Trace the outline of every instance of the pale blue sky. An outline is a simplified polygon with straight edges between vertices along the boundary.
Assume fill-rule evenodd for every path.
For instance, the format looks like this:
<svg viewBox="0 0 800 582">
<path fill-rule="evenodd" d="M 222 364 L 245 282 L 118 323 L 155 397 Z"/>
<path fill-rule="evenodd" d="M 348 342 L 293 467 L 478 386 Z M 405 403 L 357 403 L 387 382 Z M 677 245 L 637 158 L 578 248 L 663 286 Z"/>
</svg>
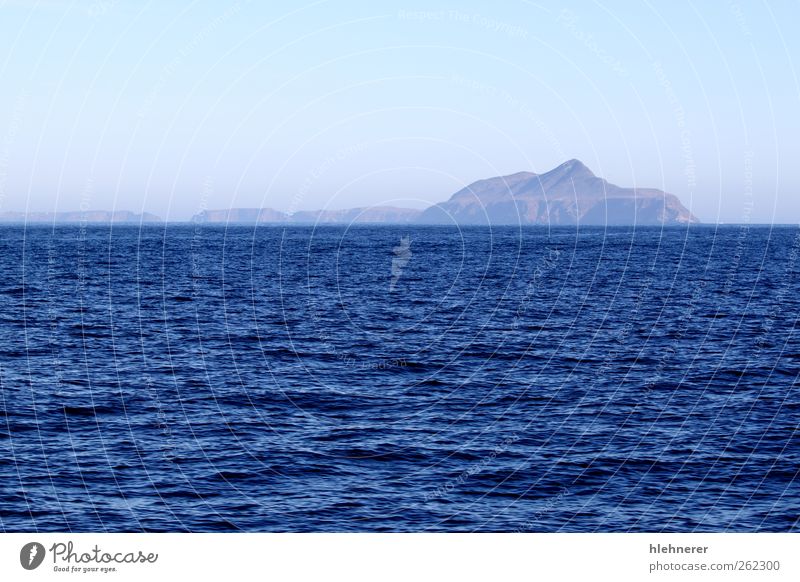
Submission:
<svg viewBox="0 0 800 582">
<path fill-rule="evenodd" d="M 420 207 L 443 200 L 465 184 L 480 178 L 520 171 L 545 171 L 570 158 L 580 158 L 596 173 L 620 185 L 656 186 L 678 195 L 704 221 L 800 222 L 800 42 L 795 30 L 800 17 L 798 2 L 495 2 L 441 1 L 200 2 L 108 0 L 0 1 L 0 210 L 71 210 L 79 208 L 145 210 L 180 221 L 204 208 L 268 206 L 286 210 L 385 204 Z"/>
</svg>

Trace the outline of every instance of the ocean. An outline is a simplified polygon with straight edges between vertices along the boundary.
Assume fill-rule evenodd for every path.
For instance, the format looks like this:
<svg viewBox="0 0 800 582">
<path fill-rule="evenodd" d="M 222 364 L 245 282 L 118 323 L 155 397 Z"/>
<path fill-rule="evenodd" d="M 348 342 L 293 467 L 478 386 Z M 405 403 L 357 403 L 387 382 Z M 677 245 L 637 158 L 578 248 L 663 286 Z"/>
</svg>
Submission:
<svg viewBox="0 0 800 582">
<path fill-rule="evenodd" d="M 340 226 L 74 226 L 0 226 L 0 528 L 4 531 L 151 531 L 650 532 L 797 531 L 800 512 L 800 330 L 800 228 L 754 226 L 647 228 Z"/>
</svg>

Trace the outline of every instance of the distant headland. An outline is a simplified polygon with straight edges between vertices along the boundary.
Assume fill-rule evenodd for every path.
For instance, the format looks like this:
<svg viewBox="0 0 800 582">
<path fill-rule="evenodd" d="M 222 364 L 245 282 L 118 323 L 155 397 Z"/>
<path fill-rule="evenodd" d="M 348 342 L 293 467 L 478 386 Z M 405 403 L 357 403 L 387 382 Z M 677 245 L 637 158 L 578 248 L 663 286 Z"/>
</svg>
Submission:
<svg viewBox="0 0 800 582">
<path fill-rule="evenodd" d="M 55 224 L 80 223 L 105 224 L 128 224 L 159 223 L 163 222 L 161 218 L 153 214 L 147 213 L 134 213 L 130 211 L 122 210 L 109 211 L 101 210 L 89 211 L 45 212 L 0 212 L 0 223 L 31 223 L 44 224 L 48 223 Z"/>
</svg>

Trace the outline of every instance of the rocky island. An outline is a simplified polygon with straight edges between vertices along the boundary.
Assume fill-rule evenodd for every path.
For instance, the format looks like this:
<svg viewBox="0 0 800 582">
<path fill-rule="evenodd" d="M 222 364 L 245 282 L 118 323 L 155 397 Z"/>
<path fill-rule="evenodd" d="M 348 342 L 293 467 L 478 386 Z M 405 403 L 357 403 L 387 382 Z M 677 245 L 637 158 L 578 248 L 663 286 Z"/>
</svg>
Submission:
<svg viewBox="0 0 800 582">
<path fill-rule="evenodd" d="M 674 195 L 652 188 L 623 188 L 596 176 L 581 161 L 572 159 L 543 174 L 524 172 L 477 181 L 458 191 L 446 201 L 421 210 L 383 206 L 338 210 L 305 211 L 288 214 L 271 208 L 215 210 L 205 211 L 194 216 L 193 221 L 199 223 L 255 224 L 281 223 L 304 224 L 340 224 L 365 223 L 410 224 L 503 225 L 678 225 L 700 222 Z"/>
</svg>

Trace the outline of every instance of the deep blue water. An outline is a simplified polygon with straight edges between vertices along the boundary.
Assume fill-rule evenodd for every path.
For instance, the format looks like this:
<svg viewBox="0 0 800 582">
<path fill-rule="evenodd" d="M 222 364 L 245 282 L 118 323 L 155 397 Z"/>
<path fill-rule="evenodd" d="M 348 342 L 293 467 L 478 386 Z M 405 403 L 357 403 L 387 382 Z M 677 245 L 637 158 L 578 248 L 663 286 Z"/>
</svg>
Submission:
<svg viewBox="0 0 800 582">
<path fill-rule="evenodd" d="M 0 528 L 9 531 L 797 531 L 800 512 L 800 331 L 800 229 L 766 227 L 603 229 L 384 227 L 107 227 L 0 227 Z"/>
</svg>

